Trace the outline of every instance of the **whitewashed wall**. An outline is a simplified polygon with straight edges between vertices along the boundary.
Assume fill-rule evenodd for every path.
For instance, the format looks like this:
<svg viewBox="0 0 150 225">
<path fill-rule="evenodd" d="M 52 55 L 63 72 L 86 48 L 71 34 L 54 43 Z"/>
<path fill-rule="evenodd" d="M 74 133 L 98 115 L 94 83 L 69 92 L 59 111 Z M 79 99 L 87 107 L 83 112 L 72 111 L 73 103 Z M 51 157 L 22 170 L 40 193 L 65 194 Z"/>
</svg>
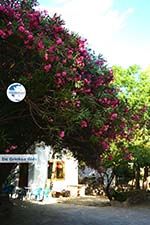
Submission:
<svg viewBox="0 0 150 225">
<path fill-rule="evenodd" d="M 46 146 L 42 141 L 40 144 L 36 144 L 35 150 L 35 154 L 37 154 L 38 158 L 37 163 L 33 164 L 29 164 L 28 187 L 29 186 L 32 190 L 38 188 L 45 188 L 46 182 L 47 184 L 48 174 L 48 160 L 52 159 L 52 155 L 53 151 L 51 147 L 50 146 Z M 62 160 L 64 161 L 65 169 L 65 178 L 61 180 L 54 180 L 53 183 L 53 190 L 56 191 L 62 191 L 63 189 L 67 189 L 68 186 L 77 186 L 78 184 L 78 161 L 72 156 L 70 152 L 68 153 L 70 154 L 64 154 L 62 150 L 62 155 L 61 153 L 59 158 L 59 154 L 55 154 L 55 159 Z"/>
<path fill-rule="evenodd" d="M 34 164 L 30 164 L 29 167 L 28 184 L 28 186 L 32 188 L 32 189 L 41 188 L 45 188 L 46 180 L 47 182 L 48 165 L 49 153 L 50 155 L 51 147 L 49 146 L 45 146 L 45 145 L 43 142 L 39 144 L 36 144 L 35 149 L 35 154 L 37 154 L 38 158 L 36 163 Z"/>
</svg>

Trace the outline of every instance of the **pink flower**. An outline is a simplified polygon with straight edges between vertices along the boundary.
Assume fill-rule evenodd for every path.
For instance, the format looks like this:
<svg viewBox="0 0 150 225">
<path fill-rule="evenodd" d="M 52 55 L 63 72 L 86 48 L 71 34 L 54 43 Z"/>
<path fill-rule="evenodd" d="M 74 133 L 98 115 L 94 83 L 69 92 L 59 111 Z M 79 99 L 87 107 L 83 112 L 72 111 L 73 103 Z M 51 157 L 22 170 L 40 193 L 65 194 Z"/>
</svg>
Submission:
<svg viewBox="0 0 150 225">
<path fill-rule="evenodd" d="M 5 7 L 1 5 L 0 6 L 0 10 L 1 12 L 5 11 Z"/>
<path fill-rule="evenodd" d="M 59 57 L 57 55 L 55 58 L 56 63 L 57 62 L 59 61 Z"/>
<path fill-rule="evenodd" d="M 89 88 L 86 89 L 85 88 L 83 92 L 86 93 L 90 93 L 91 91 L 91 89 Z"/>
<path fill-rule="evenodd" d="M 92 82 L 86 78 L 84 80 L 85 85 L 86 84 L 90 84 Z"/>
<path fill-rule="evenodd" d="M 125 127 L 125 123 L 123 121 L 120 125 L 120 128 L 124 129 Z"/>
<path fill-rule="evenodd" d="M 112 75 L 113 74 L 113 70 L 111 69 L 109 69 L 109 74 Z"/>
<path fill-rule="evenodd" d="M 13 32 L 12 30 L 7 30 L 7 35 L 10 36 L 14 33 Z"/>
<path fill-rule="evenodd" d="M 29 34 L 28 36 L 28 40 L 31 41 L 33 41 L 34 38 L 32 34 Z"/>
<path fill-rule="evenodd" d="M 50 56 L 49 60 L 51 63 L 55 61 L 55 56 Z"/>
<path fill-rule="evenodd" d="M 39 41 L 37 47 L 38 45 L 38 49 L 41 49 L 39 50 L 44 49 L 44 45 L 42 40 Z"/>
<path fill-rule="evenodd" d="M 48 61 L 48 53 L 45 53 L 44 57 L 45 61 Z"/>
<path fill-rule="evenodd" d="M 25 30 L 24 26 L 19 26 L 18 30 L 23 33 L 25 32 Z"/>
<path fill-rule="evenodd" d="M 10 148 L 10 150 L 15 150 L 17 147 L 17 145 L 12 145 Z"/>
<path fill-rule="evenodd" d="M 56 77 L 59 78 L 61 77 L 61 73 L 56 73 Z"/>
<path fill-rule="evenodd" d="M 6 33 L 2 30 L 0 28 L 0 37 L 5 38 L 6 37 Z"/>
<path fill-rule="evenodd" d="M 65 132 L 63 130 L 59 132 L 59 136 L 60 138 L 64 138 L 65 134 Z"/>
<path fill-rule="evenodd" d="M 113 160 L 113 156 L 111 155 L 109 155 L 108 158 L 109 161 L 112 161 Z"/>
<path fill-rule="evenodd" d="M 60 32 L 64 29 L 60 26 L 55 27 L 57 26 L 54 27 L 55 31 L 56 32 Z"/>
<path fill-rule="evenodd" d="M 116 119 L 118 117 L 117 113 L 112 113 L 110 118 L 112 121 Z"/>
<path fill-rule="evenodd" d="M 62 74 L 63 77 L 66 77 L 67 74 L 66 71 L 63 71 Z"/>
<path fill-rule="evenodd" d="M 24 43 L 26 45 L 28 45 L 29 44 L 29 40 L 25 40 Z"/>
<path fill-rule="evenodd" d="M 61 78 L 57 77 L 56 76 L 55 82 L 57 86 L 58 87 L 62 87 L 60 86 L 64 85 L 64 82 Z"/>
<path fill-rule="evenodd" d="M 67 60 L 65 59 L 61 62 L 64 64 L 68 63 L 67 62 Z"/>
<path fill-rule="evenodd" d="M 138 121 L 140 119 L 139 115 L 136 115 L 136 114 L 131 117 L 131 118 L 136 121 Z"/>
<path fill-rule="evenodd" d="M 77 68 L 73 68 L 72 71 L 75 72 L 77 71 Z"/>
<path fill-rule="evenodd" d="M 103 77 L 98 77 L 95 83 L 95 86 L 96 88 L 102 85 L 103 85 L 104 82 Z"/>
<path fill-rule="evenodd" d="M 55 46 L 51 46 L 48 50 L 48 52 L 52 53 L 53 52 L 55 51 Z"/>
<path fill-rule="evenodd" d="M 80 102 L 81 104 L 80 100 L 77 100 L 76 103 L 76 107 L 80 107 Z"/>
<path fill-rule="evenodd" d="M 56 41 L 56 44 L 59 45 L 63 43 L 62 39 L 60 38 L 59 37 Z"/>
<path fill-rule="evenodd" d="M 15 19 L 19 20 L 21 15 L 20 13 L 14 13 L 14 15 Z"/>
<path fill-rule="evenodd" d="M 31 30 L 33 28 L 38 28 L 39 23 L 40 21 L 39 22 L 40 12 L 38 11 L 34 11 L 36 12 L 28 13 L 28 17 L 30 18 L 30 26 Z"/>
<path fill-rule="evenodd" d="M 88 122 L 86 120 L 82 120 L 80 123 L 80 125 L 83 129 L 84 128 L 88 127 Z"/>
<path fill-rule="evenodd" d="M 129 160 L 129 161 L 133 159 L 133 157 L 132 153 L 128 153 L 126 154 L 125 154 L 124 158 L 125 160 Z"/>
<path fill-rule="evenodd" d="M 30 34 L 29 30 L 25 30 L 24 34 L 25 32 L 25 35 L 29 36 L 27 35 L 31 35 Z"/>
<path fill-rule="evenodd" d="M 103 125 L 101 129 L 100 130 L 102 133 L 107 131 L 109 129 L 109 125 Z"/>
<path fill-rule="evenodd" d="M 47 64 L 49 65 L 45 65 L 44 68 L 45 72 L 49 72 L 51 68 L 51 64 Z"/>
<path fill-rule="evenodd" d="M 10 152 L 10 149 L 5 149 L 5 152 L 8 153 Z"/>
<path fill-rule="evenodd" d="M 109 144 L 105 141 L 101 141 L 103 142 L 101 144 L 103 149 L 106 150 L 109 148 Z"/>
<path fill-rule="evenodd" d="M 72 54 L 68 54 L 67 58 L 70 59 L 74 58 L 73 57 Z"/>
<path fill-rule="evenodd" d="M 73 50 L 69 49 L 68 52 L 68 54 L 73 54 Z"/>
<path fill-rule="evenodd" d="M 129 109 L 127 108 L 126 107 L 124 111 L 125 113 L 129 112 Z"/>
<path fill-rule="evenodd" d="M 76 91 L 72 91 L 72 95 L 75 96 L 77 95 Z"/>
</svg>

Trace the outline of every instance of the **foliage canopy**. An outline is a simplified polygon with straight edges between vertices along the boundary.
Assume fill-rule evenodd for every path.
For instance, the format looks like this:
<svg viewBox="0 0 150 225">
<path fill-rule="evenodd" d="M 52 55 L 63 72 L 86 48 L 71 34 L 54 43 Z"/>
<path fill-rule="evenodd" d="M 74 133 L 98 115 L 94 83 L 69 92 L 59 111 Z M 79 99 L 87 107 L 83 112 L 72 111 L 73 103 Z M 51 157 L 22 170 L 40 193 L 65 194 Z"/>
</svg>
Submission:
<svg viewBox="0 0 150 225">
<path fill-rule="evenodd" d="M 65 28 L 64 23 L 59 16 L 55 14 L 52 18 L 44 11 L 37 11 L 35 7 L 36 1 L 26 0 L 3 0 L 0 4 L 0 47 L 1 51 L 0 78 L 0 143 L 2 152 L 23 152 L 32 144 L 36 141 L 44 141 L 54 147 L 69 147 L 78 158 L 86 161 L 95 167 L 99 162 L 101 153 L 109 148 L 109 144 L 118 137 L 126 136 L 127 131 L 128 111 L 124 109 L 125 103 L 118 99 L 117 89 L 113 85 L 113 71 L 107 66 L 106 62 L 101 55 L 96 56 L 88 49 L 86 41 L 77 35 L 69 31 Z M 13 103 L 9 101 L 6 95 L 6 89 L 12 82 L 20 82 L 25 86 L 27 93 L 25 100 L 19 103 Z"/>
</svg>

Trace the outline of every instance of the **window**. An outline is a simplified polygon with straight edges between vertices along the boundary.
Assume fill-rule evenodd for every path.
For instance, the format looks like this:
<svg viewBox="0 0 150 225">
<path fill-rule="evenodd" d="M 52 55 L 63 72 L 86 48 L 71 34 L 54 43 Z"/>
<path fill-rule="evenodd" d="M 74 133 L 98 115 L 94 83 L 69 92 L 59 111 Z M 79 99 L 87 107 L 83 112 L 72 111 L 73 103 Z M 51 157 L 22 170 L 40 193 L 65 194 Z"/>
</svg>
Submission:
<svg viewBox="0 0 150 225">
<path fill-rule="evenodd" d="M 64 179 L 64 162 L 56 162 L 56 179 Z"/>
<path fill-rule="evenodd" d="M 48 164 L 48 179 L 52 179 L 50 180 L 57 179 L 63 179 L 65 178 L 64 169 L 64 162 L 62 161 L 55 160 L 57 161 L 49 161 Z"/>
</svg>

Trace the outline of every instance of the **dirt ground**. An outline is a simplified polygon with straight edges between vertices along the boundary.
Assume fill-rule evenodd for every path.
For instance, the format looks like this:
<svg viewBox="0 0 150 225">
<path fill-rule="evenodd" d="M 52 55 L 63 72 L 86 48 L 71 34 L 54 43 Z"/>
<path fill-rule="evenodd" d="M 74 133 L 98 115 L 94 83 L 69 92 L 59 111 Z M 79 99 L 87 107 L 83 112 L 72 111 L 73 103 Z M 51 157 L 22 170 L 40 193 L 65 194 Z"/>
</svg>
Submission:
<svg viewBox="0 0 150 225">
<path fill-rule="evenodd" d="M 14 201 L 13 209 L 11 214 L 9 213 L 5 216 L 1 216 L 0 223 L 2 225 L 150 225 L 150 205 L 145 205 L 132 207 L 126 208 L 128 207 L 111 207 L 107 199 L 102 199 L 94 197 L 87 197 L 85 198 L 79 198 L 66 200 L 66 199 L 60 200 L 55 201 L 53 198 L 53 201 L 42 202 L 38 202 L 38 204 L 35 202 L 18 201 Z"/>
</svg>

